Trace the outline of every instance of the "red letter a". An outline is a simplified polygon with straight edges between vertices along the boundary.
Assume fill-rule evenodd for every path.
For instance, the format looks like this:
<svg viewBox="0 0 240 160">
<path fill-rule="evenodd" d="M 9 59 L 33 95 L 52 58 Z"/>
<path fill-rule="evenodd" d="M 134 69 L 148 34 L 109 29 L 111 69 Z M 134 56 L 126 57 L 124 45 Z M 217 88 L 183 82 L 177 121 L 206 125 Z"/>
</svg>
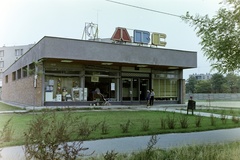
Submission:
<svg viewBox="0 0 240 160">
<path fill-rule="evenodd" d="M 115 31 L 111 39 L 115 41 L 130 42 L 131 42 L 131 38 L 128 33 L 126 28 L 122 28 L 118 27 L 115 29 Z"/>
</svg>

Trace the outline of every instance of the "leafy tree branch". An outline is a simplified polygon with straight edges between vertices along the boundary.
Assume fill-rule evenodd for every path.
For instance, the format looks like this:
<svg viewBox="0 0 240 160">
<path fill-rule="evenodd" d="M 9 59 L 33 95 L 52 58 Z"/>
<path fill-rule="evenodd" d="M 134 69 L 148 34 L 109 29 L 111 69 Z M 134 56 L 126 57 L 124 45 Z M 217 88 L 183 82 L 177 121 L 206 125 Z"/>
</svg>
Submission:
<svg viewBox="0 0 240 160">
<path fill-rule="evenodd" d="M 186 15 L 181 17 L 183 21 L 187 22 L 190 26 L 195 27 L 196 35 L 201 38 L 201 42 L 202 50 L 207 58 L 211 63 L 212 69 L 215 69 L 222 73 L 225 73 L 233 71 L 240 71 L 240 41 L 239 37 L 240 33 L 240 0 L 226 0 L 221 3 L 223 5 L 211 19 L 208 15 L 203 16 L 197 15 L 194 16 L 187 12 Z"/>
</svg>

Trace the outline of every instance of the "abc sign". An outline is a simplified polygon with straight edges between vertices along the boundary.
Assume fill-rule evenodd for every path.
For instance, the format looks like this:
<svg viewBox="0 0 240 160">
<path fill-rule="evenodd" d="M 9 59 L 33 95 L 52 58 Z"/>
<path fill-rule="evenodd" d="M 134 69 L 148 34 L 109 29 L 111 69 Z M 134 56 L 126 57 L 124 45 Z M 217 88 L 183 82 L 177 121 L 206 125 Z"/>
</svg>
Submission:
<svg viewBox="0 0 240 160">
<path fill-rule="evenodd" d="M 133 33 L 133 41 L 134 43 L 143 44 L 149 44 L 151 40 L 151 45 L 160 46 L 166 46 L 166 40 L 165 42 L 166 36 L 166 34 L 153 32 L 150 39 L 150 32 L 146 31 L 138 30 L 134 30 Z M 126 28 L 117 27 L 111 39 L 115 41 L 126 42 L 130 42 L 132 41 L 130 36 L 129 36 L 128 32 Z"/>
</svg>

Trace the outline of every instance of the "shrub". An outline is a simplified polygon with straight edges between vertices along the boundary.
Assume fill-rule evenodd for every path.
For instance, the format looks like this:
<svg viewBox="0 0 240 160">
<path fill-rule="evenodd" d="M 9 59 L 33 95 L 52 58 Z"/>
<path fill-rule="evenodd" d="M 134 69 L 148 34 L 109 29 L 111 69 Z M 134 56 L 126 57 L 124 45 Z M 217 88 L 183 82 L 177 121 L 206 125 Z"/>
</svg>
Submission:
<svg viewBox="0 0 240 160">
<path fill-rule="evenodd" d="M 157 144 L 158 140 L 157 136 L 156 135 L 152 135 L 147 145 L 147 148 L 144 150 L 140 152 L 134 153 L 133 152 L 129 159 L 138 160 L 152 160 L 159 159 L 158 155 L 156 155 L 155 148 L 153 147 Z"/>
<path fill-rule="evenodd" d="M 197 127 L 201 127 L 202 117 L 199 113 L 195 118 L 195 126 Z"/>
<path fill-rule="evenodd" d="M 1 144 L 3 142 L 8 142 L 12 140 L 13 135 L 14 131 L 12 125 L 11 126 L 12 118 L 8 119 L 10 120 L 7 120 L 3 127 L 2 131 L 0 131 L 0 140 Z"/>
<path fill-rule="evenodd" d="M 160 120 L 161 129 L 166 129 L 166 119 L 165 119 L 161 117 Z"/>
<path fill-rule="evenodd" d="M 83 137 L 81 138 L 84 139 L 88 137 L 91 133 L 97 129 L 97 128 L 101 123 L 102 122 L 95 123 L 97 124 L 91 125 L 89 124 L 89 120 L 87 119 L 83 120 L 82 118 L 79 119 L 80 121 L 81 122 L 77 124 L 78 132 L 79 135 Z"/>
<path fill-rule="evenodd" d="M 74 116 L 71 112 L 65 112 L 62 118 L 56 116 L 55 112 L 50 112 L 48 113 L 46 112 L 39 115 L 35 115 L 34 119 L 30 123 L 28 128 L 24 134 L 25 142 L 25 153 L 26 159 L 42 159 L 55 160 L 66 159 L 71 160 L 75 159 L 80 156 L 84 156 L 81 152 L 89 149 L 82 146 L 83 141 L 81 139 L 83 135 L 79 135 L 79 130 L 83 129 L 77 128 L 82 125 L 87 125 L 82 120 L 82 118 Z M 79 141 L 68 143 L 73 139 L 80 139 Z M 89 131 L 87 128 L 86 131 L 83 131 L 85 137 Z"/>
<path fill-rule="evenodd" d="M 117 156 L 118 153 L 112 150 L 111 152 L 108 152 L 108 150 L 104 156 L 104 160 L 115 160 Z"/>
<path fill-rule="evenodd" d="M 158 141 L 157 136 L 156 135 L 152 135 L 148 143 L 146 151 L 146 155 L 147 157 L 145 158 L 151 158 L 153 156 L 154 152 L 153 148 L 154 150 L 154 145 L 156 145 Z"/>
<path fill-rule="evenodd" d="M 103 134 L 108 134 L 109 128 L 110 128 L 106 121 L 105 117 L 104 120 L 101 124 L 102 135 Z"/>
<path fill-rule="evenodd" d="M 148 131 L 149 129 L 149 123 L 150 121 L 146 119 L 142 119 L 142 129 L 141 127 L 142 131 Z"/>
<path fill-rule="evenodd" d="M 122 133 L 128 133 L 129 131 L 129 127 L 131 123 L 129 119 L 126 123 L 127 124 L 120 124 L 120 128 L 122 129 Z"/>
<path fill-rule="evenodd" d="M 174 114 L 171 118 L 170 115 L 168 115 L 167 118 L 166 122 L 169 129 L 174 129 L 176 125 L 176 121 L 174 116 Z"/>
<path fill-rule="evenodd" d="M 188 128 L 188 120 L 189 120 L 187 115 L 181 115 L 179 118 L 179 120 L 181 128 Z"/>
</svg>

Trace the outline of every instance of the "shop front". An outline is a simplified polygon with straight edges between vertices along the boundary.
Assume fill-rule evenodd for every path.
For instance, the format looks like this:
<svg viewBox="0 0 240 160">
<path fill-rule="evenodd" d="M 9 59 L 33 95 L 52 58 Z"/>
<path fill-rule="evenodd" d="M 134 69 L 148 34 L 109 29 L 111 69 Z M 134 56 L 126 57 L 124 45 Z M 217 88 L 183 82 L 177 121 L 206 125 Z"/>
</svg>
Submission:
<svg viewBox="0 0 240 160">
<path fill-rule="evenodd" d="M 73 61 L 70 63 L 62 63 L 55 60 L 49 60 L 47 59 L 43 61 L 44 75 L 43 73 L 44 85 L 43 89 L 44 91 L 44 103 L 46 106 L 59 105 L 101 105 L 105 99 L 112 104 L 146 104 L 147 90 L 154 89 L 155 95 L 155 103 L 167 102 L 176 103 L 179 101 L 179 83 L 178 83 L 181 71 L 177 70 L 167 70 L 153 69 L 146 67 L 132 67 L 120 66 L 90 65 L 85 65 L 86 62 Z"/>
<path fill-rule="evenodd" d="M 197 56 L 196 52 L 167 49 L 139 46 L 128 44 L 117 44 L 104 42 L 88 41 L 64 38 L 48 37 L 44 37 L 24 55 L 4 72 L 5 81 L 3 83 L 3 90 L 2 97 L 3 101 L 19 103 L 36 106 L 71 106 L 94 105 L 99 105 L 104 101 L 108 101 L 111 105 L 128 104 L 146 104 L 147 90 L 154 89 L 155 95 L 155 103 L 184 103 L 184 90 L 183 69 L 196 67 Z M 24 89 L 24 94 L 21 93 Z M 32 71 L 31 75 L 29 71 Z"/>
</svg>

